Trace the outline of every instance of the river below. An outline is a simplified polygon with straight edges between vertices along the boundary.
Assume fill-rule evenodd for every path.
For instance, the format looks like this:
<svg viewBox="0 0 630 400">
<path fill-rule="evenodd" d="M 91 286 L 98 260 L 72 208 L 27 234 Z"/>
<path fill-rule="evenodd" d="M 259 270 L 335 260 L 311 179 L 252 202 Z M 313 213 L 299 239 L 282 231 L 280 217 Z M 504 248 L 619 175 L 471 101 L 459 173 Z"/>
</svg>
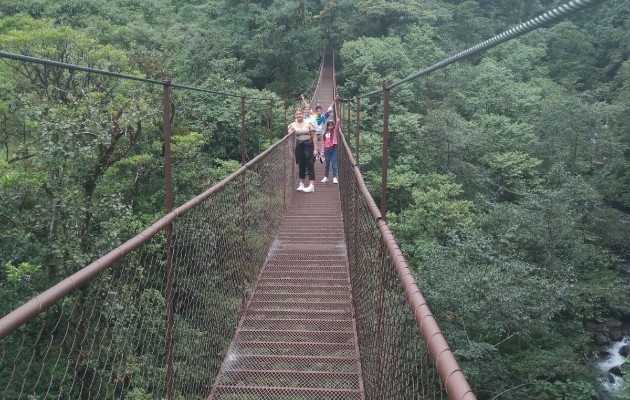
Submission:
<svg viewBox="0 0 630 400">
<path fill-rule="evenodd" d="M 605 400 L 612 399 L 611 395 L 622 387 L 624 383 L 624 379 L 619 373 L 618 369 L 624 362 L 624 357 L 622 354 L 624 347 L 627 352 L 630 347 L 630 327 L 624 327 L 624 337 L 619 341 L 612 341 L 608 344 L 596 347 L 596 352 L 592 361 L 594 366 L 600 375 L 600 399 Z M 630 377 L 626 376 L 626 384 L 630 383 Z M 625 356 L 630 358 L 630 355 Z"/>
</svg>

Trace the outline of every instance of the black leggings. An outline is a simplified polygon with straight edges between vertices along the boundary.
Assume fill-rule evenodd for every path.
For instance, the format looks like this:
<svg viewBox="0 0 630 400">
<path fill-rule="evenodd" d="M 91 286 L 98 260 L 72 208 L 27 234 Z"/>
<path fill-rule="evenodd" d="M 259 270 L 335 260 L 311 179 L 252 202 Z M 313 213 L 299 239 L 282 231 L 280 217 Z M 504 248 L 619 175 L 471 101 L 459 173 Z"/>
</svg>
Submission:
<svg viewBox="0 0 630 400">
<path fill-rule="evenodd" d="M 299 165 L 299 179 L 305 179 L 307 168 L 310 181 L 315 181 L 315 171 L 314 166 L 315 158 L 313 154 L 314 146 L 312 140 L 305 140 L 307 141 L 297 142 L 295 152 L 296 161 Z"/>
</svg>

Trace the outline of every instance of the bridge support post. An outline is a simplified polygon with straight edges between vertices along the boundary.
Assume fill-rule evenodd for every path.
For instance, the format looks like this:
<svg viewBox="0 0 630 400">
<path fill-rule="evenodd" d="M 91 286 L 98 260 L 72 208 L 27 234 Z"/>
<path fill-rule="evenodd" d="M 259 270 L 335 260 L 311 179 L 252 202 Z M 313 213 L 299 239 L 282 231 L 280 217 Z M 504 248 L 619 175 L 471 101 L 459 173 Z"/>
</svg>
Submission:
<svg viewBox="0 0 630 400">
<path fill-rule="evenodd" d="M 348 132 L 348 134 L 350 133 L 351 121 L 351 104 L 350 100 L 348 100 L 347 113 L 347 128 L 344 130 Z M 343 113 L 342 111 L 341 118 L 342 119 L 343 117 Z"/>
<path fill-rule="evenodd" d="M 241 162 L 243 166 L 246 162 L 246 149 L 245 144 L 246 146 L 245 137 L 245 120 L 246 108 L 245 104 L 246 100 L 246 96 L 245 95 L 241 95 Z"/>
<path fill-rule="evenodd" d="M 387 203 L 387 189 L 388 159 L 389 125 L 389 90 L 386 82 L 383 82 L 383 130 L 382 163 L 382 172 L 381 195 L 381 215 L 383 220 L 386 221 Z"/>
<path fill-rule="evenodd" d="M 283 161 L 284 165 L 284 172 L 283 199 L 283 209 L 286 214 L 287 206 L 287 193 L 288 189 L 290 186 L 291 179 L 287 177 L 287 163 L 290 155 L 288 150 L 286 150 L 282 153 L 284 153 Z M 285 147 L 288 149 L 288 146 Z"/>
<path fill-rule="evenodd" d="M 174 374 L 173 363 L 174 341 L 174 299 L 173 288 L 174 282 L 173 259 L 173 226 L 172 222 L 168 224 L 166 242 L 166 285 L 167 329 L 166 335 L 167 353 L 167 369 L 166 386 L 167 396 L 169 400 L 174 399 Z M 165 177 L 165 206 L 167 215 L 172 211 L 172 187 L 171 164 L 171 109 L 170 92 L 171 84 L 170 80 L 163 80 L 163 126 L 165 167 L 164 171 Z"/>
<path fill-rule="evenodd" d="M 340 115 L 342 120 L 343 120 L 344 112 L 344 101 L 342 100 L 340 104 L 335 106 L 335 117 L 338 118 L 339 118 Z M 342 129 L 345 133 L 347 131 L 346 127 L 342 125 Z M 338 110 L 338 114 L 337 112 Z"/>
<path fill-rule="evenodd" d="M 273 142 L 273 130 L 274 126 L 273 109 L 274 102 L 273 99 L 270 99 L 269 110 L 269 146 L 271 146 Z"/>
<path fill-rule="evenodd" d="M 355 137 L 356 145 L 356 154 L 355 158 L 356 164 L 359 168 L 360 164 L 359 158 L 360 152 L 360 102 L 360 98 L 356 96 L 356 139 Z"/>
</svg>

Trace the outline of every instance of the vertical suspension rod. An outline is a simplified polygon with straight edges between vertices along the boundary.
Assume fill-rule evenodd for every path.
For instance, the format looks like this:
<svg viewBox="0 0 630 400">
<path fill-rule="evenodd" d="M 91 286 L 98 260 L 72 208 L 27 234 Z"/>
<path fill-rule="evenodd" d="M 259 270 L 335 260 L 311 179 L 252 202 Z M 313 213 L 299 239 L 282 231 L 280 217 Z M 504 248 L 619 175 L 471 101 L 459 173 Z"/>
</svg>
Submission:
<svg viewBox="0 0 630 400">
<path fill-rule="evenodd" d="M 166 386 L 167 396 L 169 400 L 174 400 L 174 371 L 173 364 L 174 342 L 174 295 L 173 291 L 174 281 L 173 256 L 173 226 L 172 222 L 167 225 L 166 252 L 166 281 L 167 330 L 166 334 L 167 354 L 167 369 Z M 172 211 L 172 187 L 171 164 L 171 111 L 170 92 L 171 84 L 170 80 L 163 81 L 163 130 L 164 150 L 165 200 L 165 206 L 167 215 Z"/>
</svg>

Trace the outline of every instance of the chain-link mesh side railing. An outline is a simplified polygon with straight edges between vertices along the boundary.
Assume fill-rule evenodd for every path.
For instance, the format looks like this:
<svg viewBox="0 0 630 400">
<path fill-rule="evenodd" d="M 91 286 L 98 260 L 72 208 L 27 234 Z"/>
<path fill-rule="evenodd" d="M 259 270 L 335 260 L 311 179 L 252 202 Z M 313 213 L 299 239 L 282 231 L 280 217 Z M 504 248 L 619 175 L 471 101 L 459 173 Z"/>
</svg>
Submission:
<svg viewBox="0 0 630 400">
<path fill-rule="evenodd" d="M 209 394 L 211 386 L 224 358 L 247 300 L 284 214 L 285 196 L 290 196 L 291 166 L 287 161 L 288 140 L 284 140 L 281 146 L 253 161 L 246 171 L 216 194 L 177 221 L 175 225 L 174 253 L 175 265 L 175 325 L 174 380 L 177 394 L 185 394 L 187 398 L 204 398 Z"/>
<path fill-rule="evenodd" d="M 109 398 L 121 393 L 126 393 L 140 381 L 145 390 L 159 397 L 164 393 L 165 362 L 164 339 L 166 329 L 164 307 L 165 284 L 163 251 L 165 242 L 163 232 L 159 232 L 140 248 L 131 252 L 80 289 L 73 292 L 1 341 L 2 353 L 0 357 L 0 399 L 85 398 Z"/>
<path fill-rule="evenodd" d="M 365 394 L 366 398 L 409 399 L 475 399 L 458 367 L 453 369 L 453 364 L 441 365 L 440 358 L 453 360 L 451 351 L 445 346 L 435 354 L 431 341 L 443 338 L 439 332 L 428 335 L 423 324 L 430 315 L 419 320 L 419 311 L 429 311 L 425 303 L 416 304 L 411 301 L 409 292 L 412 287 L 417 291 L 413 278 L 409 273 L 403 280 L 395 263 L 405 262 L 401 254 L 396 252 L 395 243 L 384 222 L 380 220 L 380 214 L 356 166 L 344 137 L 340 136 L 339 167 L 341 200 L 348 254 L 350 273 Z M 463 381 L 462 386 L 452 387 L 448 380 L 454 377 Z"/>
<path fill-rule="evenodd" d="M 339 176 L 342 176 L 340 191 L 347 244 L 358 338 L 361 357 L 364 389 L 367 398 L 391 398 L 395 399 L 430 398 L 440 398 L 439 379 L 428 361 L 427 352 L 418 330 L 408 309 L 405 305 L 405 294 L 396 280 L 394 268 L 382 242 L 382 237 L 349 160 L 342 147 L 339 156 Z M 421 370 L 425 376 L 419 375 Z"/>
<path fill-rule="evenodd" d="M 292 194 L 292 146 L 287 137 L 212 188 L 168 214 L 142 233 L 1 319 L 0 332 L 0 399 L 35 399 L 166 398 L 171 391 L 175 398 L 201 399 L 206 397 L 227 349 L 248 296 Z M 167 387 L 167 303 L 168 299 L 166 274 L 168 258 L 165 250 L 169 223 L 173 226 L 174 285 L 172 294 L 174 317 L 173 387 Z"/>
</svg>

